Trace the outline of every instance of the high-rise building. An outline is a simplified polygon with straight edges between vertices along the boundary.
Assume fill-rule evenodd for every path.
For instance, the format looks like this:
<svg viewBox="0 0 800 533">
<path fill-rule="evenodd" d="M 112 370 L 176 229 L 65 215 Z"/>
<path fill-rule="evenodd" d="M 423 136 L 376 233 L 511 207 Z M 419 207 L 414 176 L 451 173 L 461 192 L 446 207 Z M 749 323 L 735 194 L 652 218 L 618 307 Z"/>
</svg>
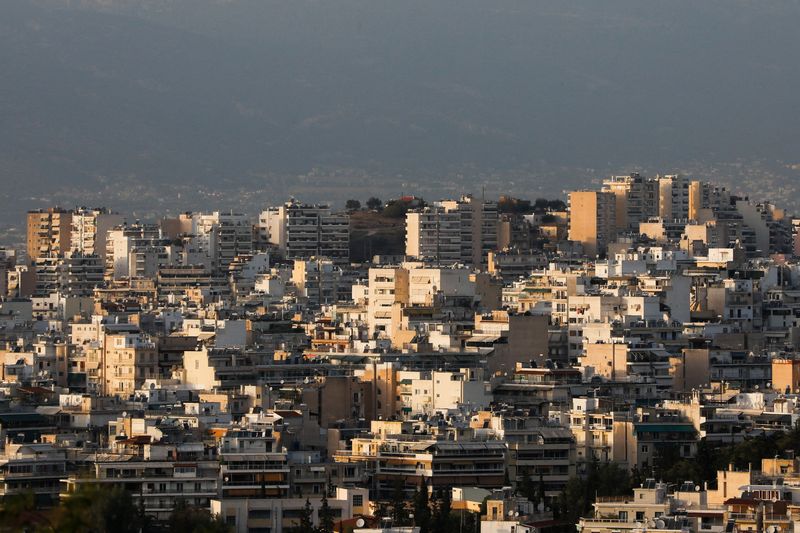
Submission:
<svg viewBox="0 0 800 533">
<path fill-rule="evenodd" d="M 72 212 L 55 207 L 39 210 L 29 211 L 27 215 L 27 253 L 30 260 L 55 255 L 61 255 L 69 251 L 72 231 Z"/>
<path fill-rule="evenodd" d="M 292 199 L 282 206 L 270 208 L 262 213 L 259 218 L 258 229 L 260 240 L 276 247 L 286 259 L 308 259 L 312 257 L 325 257 L 337 262 L 347 262 L 349 258 L 349 215 L 333 213 L 328 206 L 303 204 Z"/>
<path fill-rule="evenodd" d="M 135 224 L 118 226 L 107 232 L 105 268 L 107 279 L 116 279 L 145 276 L 148 271 L 154 275 L 159 265 L 157 256 L 171 258 L 172 254 L 167 250 L 170 246 L 170 241 L 163 238 L 159 225 L 149 224 Z M 152 264 L 156 256 L 156 264 Z"/>
<path fill-rule="evenodd" d="M 591 257 L 604 254 L 607 246 L 612 240 L 616 232 L 616 197 L 614 193 L 593 191 L 574 191 L 569 193 L 569 240 L 583 244 L 585 255 Z"/>
<path fill-rule="evenodd" d="M 78 253 L 61 256 L 40 257 L 35 261 L 36 283 L 36 295 L 45 296 L 56 292 L 70 296 L 92 296 L 95 289 L 103 284 L 104 278 L 104 270 L 102 260 L 97 255 L 85 255 Z"/>
<path fill-rule="evenodd" d="M 481 266 L 486 264 L 488 252 L 498 249 L 498 218 L 497 204 L 493 202 L 478 201 L 468 195 L 458 200 L 448 200 L 435 203 L 433 206 L 408 212 L 406 216 L 406 256 L 433 261 L 439 264 L 462 263 L 475 266 Z"/>
<path fill-rule="evenodd" d="M 498 249 L 498 210 L 496 202 L 480 201 L 470 196 L 464 196 L 458 201 L 452 200 L 444 201 L 437 203 L 448 211 L 454 211 L 460 214 L 461 238 L 461 258 L 462 262 L 476 266 L 485 265 L 487 261 L 488 252 Z"/>
<path fill-rule="evenodd" d="M 71 235 L 70 248 L 72 252 L 87 255 L 97 255 L 104 261 L 106 253 L 106 241 L 108 231 L 124 222 L 124 216 L 111 212 L 105 208 L 79 208 L 72 213 L 71 226 Z"/>
<path fill-rule="evenodd" d="M 616 202 L 616 213 L 615 226 L 618 231 L 637 231 L 640 223 L 658 215 L 658 191 L 657 182 L 635 173 L 627 176 L 613 176 L 604 180 L 602 191 L 614 193 Z"/>
<path fill-rule="evenodd" d="M 658 217 L 668 221 L 678 219 L 682 220 L 691 218 L 690 214 L 697 213 L 700 207 L 701 196 L 699 185 L 693 186 L 691 181 L 681 175 L 666 175 L 655 178 L 658 184 Z"/>
<path fill-rule="evenodd" d="M 431 260 L 438 264 L 453 264 L 462 261 L 462 236 L 461 215 L 456 211 L 447 211 L 440 207 L 428 207 L 406 213 L 406 255 L 413 258 Z"/>
</svg>

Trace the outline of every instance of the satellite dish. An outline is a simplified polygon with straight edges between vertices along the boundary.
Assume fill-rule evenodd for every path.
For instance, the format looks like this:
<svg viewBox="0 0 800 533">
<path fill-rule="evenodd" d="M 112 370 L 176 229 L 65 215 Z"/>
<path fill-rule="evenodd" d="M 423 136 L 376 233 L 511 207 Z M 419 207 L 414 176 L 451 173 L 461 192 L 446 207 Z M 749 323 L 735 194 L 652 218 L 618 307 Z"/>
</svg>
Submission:
<svg viewBox="0 0 800 533">
<path fill-rule="evenodd" d="M 696 492 L 700 492 L 701 488 L 699 485 L 696 485 L 694 489 Z"/>
<path fill-rule="evenodd" d="M 767 533 L 776 533 L 776 528 L 773 524 L 772 526 L 770 526 L 766 529 Z"/>
<path fill-rule="evenodd" d="M 661 529 L 665 528 L 666 524 L 664 520 L 660 519 L 658 519 L 655 524 L 655 526 L 657 529 Z"/>
<path fill-rule="evenodd" d="M 359 518 L 356 522 L 356 526 L 359 528 L 363 528 L 365 526 L 365 522 L 363 518 Z"/>
</svg>

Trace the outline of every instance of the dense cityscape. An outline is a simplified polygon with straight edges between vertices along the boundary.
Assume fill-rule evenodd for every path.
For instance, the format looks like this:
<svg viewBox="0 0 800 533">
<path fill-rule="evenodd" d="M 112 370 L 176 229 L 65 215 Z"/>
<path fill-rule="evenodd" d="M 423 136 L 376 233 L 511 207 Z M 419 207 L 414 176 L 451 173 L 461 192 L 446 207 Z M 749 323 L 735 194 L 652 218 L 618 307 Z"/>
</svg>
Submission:
<svg viewBox="0 0 800 533">
<path fill-rule="evenodd" d="M 773 203 L 739 196 L 716 184 L 685 175 L 609 176 L 598 188 L 567 192 L 563 199 L 473 195 L 435 201 L 417 197 L 350 199 L 342 209 L 292 199 L 254 214 L 214 211 L 139 221 L 107 207 L 45 208 L 27 212 L 25 244 L 0 249 L 0 531 L 417 532 L 556 533 L 793 531 L 800 518 L 800 404 L 800 260 L 800 220 Z"/>
</svg>

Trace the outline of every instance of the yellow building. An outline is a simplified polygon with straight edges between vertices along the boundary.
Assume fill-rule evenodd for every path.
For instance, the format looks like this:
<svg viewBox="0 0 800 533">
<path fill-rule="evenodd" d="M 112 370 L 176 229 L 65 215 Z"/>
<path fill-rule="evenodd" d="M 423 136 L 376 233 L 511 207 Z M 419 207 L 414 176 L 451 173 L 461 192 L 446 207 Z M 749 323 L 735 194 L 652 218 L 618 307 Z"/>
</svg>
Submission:
<svg viewBox="0 0 800 533">
<path fill-rule="evenodd" d="M 604 254 L 607 246 L 612 240 L 616 231 L 616 196 L 610 192 L 586 191 L 574 191 L 569 193 L 569 210 L 570 214 L 569 227 L 569 240 L 583 244 L 585 255 L 591 257 Z"/>
<path fill-rule="evenodd" d="M 101 373 L 101 394 L 126 397 L 142 386 L 146 379 L 154 379 L 158 377 L 158 353 L 156 345 L 150 338 L 140 333 L 123 332 L 119 333 L 108 333 L 104 336 L 104 340 L 99 369 Z"/>
<path fill-rule="evenodd" d="M 774 391 L 785 392 L 796 394 L 800 389 L 800 360 L 790 359 L 774 359 L 772 362 L 772 384 Z"/>
<path fill-rule="evenodd" d="M 29 211 L 27 215 L 27 253 L 30 260 L 34 260 L 44 256 L 64 254 L 70 250 L 72 226 L 72 212 L 57 208 L 50 208 L 43 210 Z"/>
</svg>

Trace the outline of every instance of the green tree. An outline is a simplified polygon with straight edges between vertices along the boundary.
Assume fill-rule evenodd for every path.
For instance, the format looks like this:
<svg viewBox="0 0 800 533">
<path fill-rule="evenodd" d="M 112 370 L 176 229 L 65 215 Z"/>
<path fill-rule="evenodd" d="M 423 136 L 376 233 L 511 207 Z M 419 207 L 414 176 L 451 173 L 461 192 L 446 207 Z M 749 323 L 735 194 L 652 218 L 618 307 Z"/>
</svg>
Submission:
<svg viewBox="0 0 800 533">
<path fill-rule="evenodd" d="M 531 477 L 525 472 L 522 473 L 522 478 L 518 484 L 517 491 L 520 495 L 532 502 L 535 502 L 536 496 L 536 487 Z"/>
<path fill-rule="evenodd" d="M 315 533 L 316 531 L 313 522 L 313 510 L 308 498 L 307 498 L 304 506 L 300 513 L 300 519 L 298 524 L 290 529 L 292 533 Z"/>
<path fill-rule="evenodd" d="M 371 210 L 380 210 L 382 206 L 382 202 L 379 198 L 375 197 L 370 197 L 366 202 L 366 207 Z"/>
<path fill-rule="evenodd" d="M 406 503 L 404 493 L 404 480 L 397 478 L 394 483 L 391 505 L 391 516 L 393 525 L 398 526 L 405 525 L 407 516 L 406 509 Z"/>
<path fill-rule="evenodd" d="M 385 217 L 392 218 L 401 218 L 405 216 L 408 210 L 408 206 L 405 202 L 398 200 L 394 200 L 389 202 L 387 206 L 383 209 L 382 213 Z"/>
<path fill-rule="evenodd" d="M 103 533 L 137 533 L 143 530 L 145 526 L 142 522 L 139 512 L 129 492 L 120 486 L 109 488 L 101 488 L 96 484 L 82 484 L 55 512 L 53 521 L 55 530 L 68 533 L 76 532 Z"/>
<path fill-rule="evenodd" d="M 2 501 L 2 506 L 0 506 L 0 531 L 31 531 L 36 529 L 40 525 L 47 522 L 47 518 L 45 514 L 38 509 L 35 494 L 31 491 L 27 491 L 22 493 L 6 496 Z"/>
<path fill-rule="evenodd" d="M 431 514 L 430 507 L 428 487 L 426 479 L 423 477 L 419 487 L 415 494 L 414 501 L 414 522 L 416 526 L 420 528 L 420 533 L 429 533 L 430 529 Z"/>
<path fill-rule="evenodd" d="M 452 519 L 451 521 L 452 506 L 451 489 L 445 488 L 438 491 L 437 503 L 432 521 L 432 531 L 435 533 L 447 533 L 452 530 Z"/>
<path fill-rule="evenodd" d="M 196 507 L 188 505 L 184 499 L 178 499 L 168 520 L 169 531 L 190 531 L 196 533 L 226 533 L 230 531 L 230 527 L 217 515 L 213 515 L 206 509 Z"/>
<path fill-rule="evenodd" d="M 327 494 L 323 493 L 321 504 L 319 511 L 319 522 L 318 533 L 333 533 L 335 521 L 333 511 L 329 505 Z"/>
<path fill-rule="evenodd" d="M 351 199 L 350 199 L 346 201 L 346 205 L 345 206 L 348 211 L 355 211 L 360 209 L 361 208 L 361 204 L 359 200 Z"/>
</svg>

